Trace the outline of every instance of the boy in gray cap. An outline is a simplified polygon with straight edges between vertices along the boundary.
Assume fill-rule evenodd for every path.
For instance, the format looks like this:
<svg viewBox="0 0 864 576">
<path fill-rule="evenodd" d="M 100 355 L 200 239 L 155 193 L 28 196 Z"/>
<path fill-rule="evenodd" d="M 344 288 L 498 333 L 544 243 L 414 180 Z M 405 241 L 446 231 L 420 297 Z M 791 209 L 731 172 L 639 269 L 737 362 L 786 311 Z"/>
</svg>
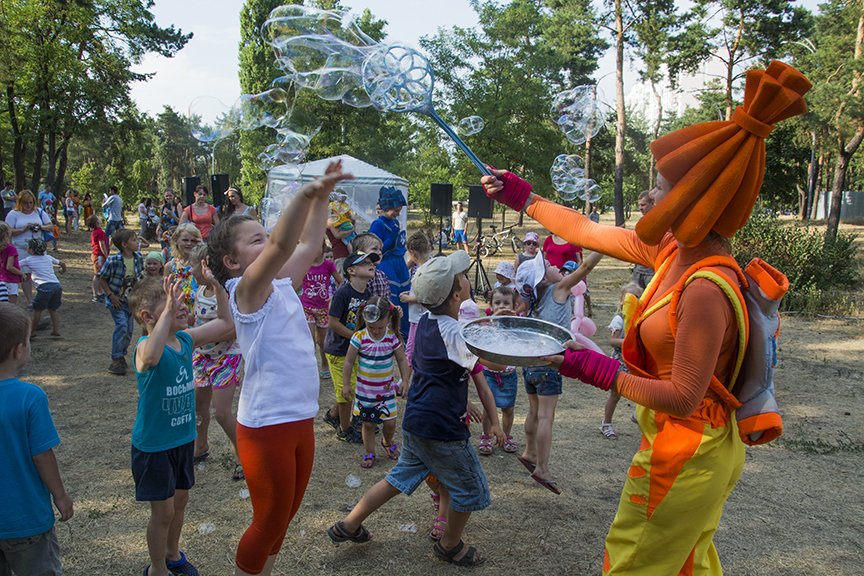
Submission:
<svg viewBox="0 0 864 576">
<path fill-rule="evenodd" d="M 472 546 L 468 548 L 460 538 L 472 511 L 483 510 L 491 502 L 488 484 L 475 449 L 469 441 L 470 433 L 466 423 L 468 375 L 482 370 L 477 357 L 469 351 L 462 337 L 458 313 L 461 302 L 468 297 L 470 288 L 466 273 L 471 261 L 466 251 L 457 251 L 448 256 L 433 258 L 420 266 L 414 276 L 413 289 L 418 301 L 430 310 L 420 318 L 412 360 L 413 372 L 403 423 L 403 446 L 398 462 L 384 479 L 367 491 L 348 516 L 327 529 L 333 542 L 367 542 L 372 538 L 362 523 L 369 515 L 399 493 L 411 494 L 432 473 L 450 496 L 450 508 L 446 530 L 432 550 L 439 559 L 462 566 L 478 565 L 486 559 Z M 492 432 L 499 446 L 505 438 L 499 424 L 493 397 L 483 378 L 474 380 L 481 403 L 492 421 Z M 505 368 L 483 360 L 484 365 L 497 369 Z"/>
</svg>

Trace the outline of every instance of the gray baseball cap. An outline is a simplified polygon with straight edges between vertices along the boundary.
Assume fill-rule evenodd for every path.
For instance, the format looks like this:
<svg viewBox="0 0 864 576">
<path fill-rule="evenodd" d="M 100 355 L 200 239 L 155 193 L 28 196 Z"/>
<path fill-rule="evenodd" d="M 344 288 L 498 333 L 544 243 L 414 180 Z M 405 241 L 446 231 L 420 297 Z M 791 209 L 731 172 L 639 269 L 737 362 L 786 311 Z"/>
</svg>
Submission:
<svg viewBox="0 0 864 576">
<path fill-rule="evenodd" d="M 417 269 L 412 284 L 414 293 L 418 301 L 426 307 L 433 308 L 440 306 L 451 293 L 456 276 L 467 271 L 470 265 L 470 258 L 467 252 L 463 250 L 459 250 L 445 257 L 436 257 L 429 260 Z"/>
</svg>

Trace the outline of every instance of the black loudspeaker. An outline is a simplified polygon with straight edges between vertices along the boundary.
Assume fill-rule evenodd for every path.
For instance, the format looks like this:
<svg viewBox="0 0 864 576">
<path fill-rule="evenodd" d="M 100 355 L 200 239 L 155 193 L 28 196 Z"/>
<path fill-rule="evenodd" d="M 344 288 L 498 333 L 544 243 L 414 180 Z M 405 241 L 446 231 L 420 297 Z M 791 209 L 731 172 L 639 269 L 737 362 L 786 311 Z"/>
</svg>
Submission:
<svg viewBox="0 0 864 576">
<path fill-rule="evenodd" d="M 201 184 L 201 178 L 197 176 L 188 176 L 183 178 L 182 183 L 184 206 L 192 205 L 195 201 L 195 188 Z"/>
<path fill-rule="evenodd" d="M 211 174 L 211 185 L 212 201 L 215 207 L 219 207 L 225 204 L 225 193 L 229 186 L 229 178 L 228 174 Z"/>
<path fill-rule="evenodd" d="M 447 218 L 451 217 L 452 213 L 452 207 L 453 185 L 450 183 L 430 183 L 430 207 L 431 215 Z"/>
<path fill-rule="evenodd" d="M 492 218 L 493 214 L 494 201 L 486 196 L 484 187 L 479 185 L 469 186 L 469 196 L 468 217 L 485 219 Z"/>
</svg>

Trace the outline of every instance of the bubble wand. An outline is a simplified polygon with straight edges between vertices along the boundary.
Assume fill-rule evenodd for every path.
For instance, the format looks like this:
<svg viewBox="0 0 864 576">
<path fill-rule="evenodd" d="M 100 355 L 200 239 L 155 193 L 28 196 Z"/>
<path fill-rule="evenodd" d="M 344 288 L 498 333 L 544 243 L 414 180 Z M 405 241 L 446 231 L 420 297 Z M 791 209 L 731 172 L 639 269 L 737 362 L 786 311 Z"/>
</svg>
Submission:
<svg viewBox="0 0 864 576">
<path fill-rule="evenodd" d="M 434 75 L 428 59 L 420 52 L 410 47 L 399 44 L 389 44 L 381 47 L 366 58 L 362 68 L 363 85 L 373 105 L 378 109 L 383 111 L 401 113 L 413 112 L 425 115 L 434 121 L 466 155 L 482 174 L 491 176 L 491 171 L 476 155 L 445 120 L 441 118 L 435 110 L 432 100 L 434 85 Z"/>
</svg>

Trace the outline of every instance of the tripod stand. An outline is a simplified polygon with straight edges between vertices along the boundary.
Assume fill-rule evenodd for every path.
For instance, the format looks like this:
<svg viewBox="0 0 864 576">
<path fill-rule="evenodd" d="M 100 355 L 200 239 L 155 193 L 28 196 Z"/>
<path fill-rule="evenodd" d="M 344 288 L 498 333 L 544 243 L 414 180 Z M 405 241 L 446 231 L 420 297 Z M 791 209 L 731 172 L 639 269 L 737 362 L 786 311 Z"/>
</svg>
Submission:
<svg viewBox="0 0 864 576">
<path fill-rule="evenodd" d="M 485 268 L 482 263 L 481 252 L 484 246 L 484 241 L 482 233 L 482 218 L 476 218 L 477 232 L 477 238 L 475 242 L 474 252 L 474 256 L 468 269 L 469 274 L 473 267 L 474 270 L 474 277 L 473 288 L 475 298 L 482 298 L 484 301 L 489 302 L 491 293 L 493 287 L 490 282 Z"/>
</svg>

